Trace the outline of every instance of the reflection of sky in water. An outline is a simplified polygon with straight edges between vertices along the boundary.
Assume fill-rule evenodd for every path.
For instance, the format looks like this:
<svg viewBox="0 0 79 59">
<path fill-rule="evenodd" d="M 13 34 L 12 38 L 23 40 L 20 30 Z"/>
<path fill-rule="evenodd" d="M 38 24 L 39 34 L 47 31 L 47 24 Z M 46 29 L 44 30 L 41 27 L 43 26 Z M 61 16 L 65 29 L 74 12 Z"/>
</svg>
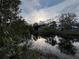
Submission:
<svg viewBox="0 0 79 59">
<path fill-rule="evenodd" d="M 33 41 L 32 48 L 35 49 L 39 49 L 39 50 L 44 52 L 47 53 L 51 53 L 56 55 L 61 59 L 79 59 L 79 53 L 75 54 L 77 55 L 72 56 L 61 53 L 59 49 L 58 50 L 57 45 L 53 46 L 52 46 L 44 41 L 47 41 L 43 38 L 38 39 L 37 41 Z M 78 49 L 79 47 L 79 43 L 73 43 L 73 45 L 77 47 Z M 58 40 L 58 37 L 56 37 L 56 41 L 60 42 Z M 78 52 L 79 52 L 79 51 L 78 50 Z"/>
</svg>

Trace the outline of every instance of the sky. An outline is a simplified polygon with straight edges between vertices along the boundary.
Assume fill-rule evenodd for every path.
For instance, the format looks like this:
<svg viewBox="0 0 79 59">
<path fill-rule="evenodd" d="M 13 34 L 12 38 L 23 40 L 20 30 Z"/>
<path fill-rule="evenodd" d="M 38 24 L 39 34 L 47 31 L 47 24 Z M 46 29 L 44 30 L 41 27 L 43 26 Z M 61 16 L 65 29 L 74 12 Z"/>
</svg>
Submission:
<svg viewBox="0 0 79 59">
<path fill-rule="evenodd" d="M 56 17 L 57 16 L 62 13 L 66 12 L 70 12 L 74 13 L 79 14 L 79 0 L 21 0 L 22 2 L 21 6 L 20 7 L 22 10 L 21 14 L 25 20 L 29 23 L 31 23 L 31 24 L 36 22 L 39 23 L 41 21 L 46 21 L 48 19 L 55 19 Z"/>
</svg>

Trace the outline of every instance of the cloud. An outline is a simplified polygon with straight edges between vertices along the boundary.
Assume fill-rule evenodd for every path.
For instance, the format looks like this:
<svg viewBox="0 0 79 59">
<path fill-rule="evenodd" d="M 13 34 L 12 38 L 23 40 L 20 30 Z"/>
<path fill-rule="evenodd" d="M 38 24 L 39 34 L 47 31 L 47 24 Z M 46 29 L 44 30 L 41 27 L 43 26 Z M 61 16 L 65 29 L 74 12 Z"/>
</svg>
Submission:
<svg viewBox="0 0 79 59">
<path fill-rule="evenodd" d="M 43 2 L 43 4 L 41 3 L 42 1 L 45 1 L 45 0 L 22 0 L 22 6 L 21 6 L 23 10 L 22 10 L 22 14 L 24 18 L 26 19 L 26 21 L 28 21 L 29 23 L 39 22 L 39 21 L 44 21 L 48 19 L 51 19 L 64 12 L 73 12 L 78 14 L 79 13 L 79 6 L 78 5 L 79 5 L 79 0 L 62 0 L 63 2 L 59 2 L 59 3 L 53 2 L 54 0 L 52 1 L 52 0 L 49 0 L 49 1 L 53 2 L 52 5 L 48 7 L 48 4 L 46 5 L 46 4 L 44 4 L 44 2 Z M 46 3 L 48 0 L 46 0 Z M 53 6 L 53 3 L 55 3 Z M 45 5 L 45 8 L 44 8 Z M 58 1 L 58 0 L 57 0 Z M 40 1 L 41 1 L 41 2 Z M 47 7 L 46 6 L 47 6 Z"/>
<path fill-rule="evenodd" d="M 52 1 L 52 0 L 48 0 L 46 1 L 46 0 L 22 0 L 22 5 L 21 5 L 21 8 L 22 8 L 22 13 L 21 14 L 29 23 L 34 23 L 35 22 L 43 21 L 50 18 L 51 17 L 49 16 L 49 12 L 45 11 L 45 9 L 47 9 L 49 7 L 50 4 L 50 8 L 53 4 L 52 3 L 54 3 L 55 4 L 54 2 L 55 0 Z M 55 2 L 58 3 L 58 2 Z M 54 11 L 53 14 L 54 14 Z M 59 0 L 59 1 L 61 1 Z M 44 2 L 42 3 L 42 2 Z M 52 2 L 52 3 L 51 2 Z M 46 3 L 46 4 L 45 4 Z M 50 3 L 51 3 L 51 4 Z"/>
<path fill-rule="evenodd" d="M 39 9 L 41 6 L 39 2 L 39 0 L 22 0 L 22 4 L 21 7 L 23 10 L 23 12 L 31 13 L 32 12 Z"/>
<path fill-rule="evenodd" d="M 47 13 L 43 11 L 33 11 L 31 14 L 27 15 L 28 16 L 24 18 L 27 19 L 28 22 L 31 23 L 35 23 L 35 22 L 39 23 L 41 21 L 45 21 L 47 17 Z"/>
<path fill-rule="evenodd" d="M 21 15 L 25 18 L 27 22 L 31 23 L 38 22 L 38 19 L 36 18 L 40 17 L 39 14 L 43 14 L 38 11 L 41 9 L 41 3 L 40 5 L 39 0 L 22 0 L 22 4 L 21 7 L 22 11 Z M 34 21 L 34 19 L 35 19 L 35 20 Z M 37 20 L 37 21 L 36 22 L 36 20 Z"/>
<path fill-rule="evenodd" d="M 66 0 L 58 4 L 48 8 L 40 10 L 47 14 L 48 17 L 51 18 L 55 18 L 56 16 L 61 14 L 65 12 L 69 12 L 76 13 L 78 16 L 79 14 L 79 0 Z"/>
</svg>

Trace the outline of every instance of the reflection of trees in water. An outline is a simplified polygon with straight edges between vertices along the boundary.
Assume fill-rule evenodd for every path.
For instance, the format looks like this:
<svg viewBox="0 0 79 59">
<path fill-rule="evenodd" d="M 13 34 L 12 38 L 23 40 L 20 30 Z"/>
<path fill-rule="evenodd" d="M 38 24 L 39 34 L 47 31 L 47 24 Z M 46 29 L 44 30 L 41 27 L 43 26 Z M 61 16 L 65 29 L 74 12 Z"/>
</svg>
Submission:
<svg viewBox="0 0 79 59">
<path fill-rule="evenodd" d="M 61 42 L 57 43 L 55 39 L 54 41 L 54 37 L 49 38 L 51 37 L 47 38 L 50 40 L 46 42 L 48 42 L 49 43 L 54 46 L 54 45 L 58 44 L 58 47 L 61 52 L 67 54 L 71 55 L 75 55 L 77 50 L 75 46 L 74 47 L 73 42 L 75 42 L 75 40 L 65 39 L 66 38 L 62 39 L 64 38 L 58 40 Z M 50 41 L 51 41 L 51 42 L 50 43 Z"/>
<path fill-rule="evenodd" d="M 53 46 L 57 44 L 58 45 L 58 49 L 63 53 L 70 55 L 75 55 L 77 50 L 75 46 L 73 44 L 74 42 L 78 42 L 78 40 L 77 39 L 73 39 L 63 38 L 58 40 L 61 42 L 57 43 L 55 39 L 54 41 L 55 35 L 49 36 L 50 35 L 46 36 L 47 35 L 43 36 L 45 35 L 40 35 L 44 38 L 48 40 L 47 41 L 45 41 Z"/>
<path fill-rule="evenodd" d="M 75 45 L 74 47 L 71 41 L 72 40 L 67 39 L 61 39 L 59 45 L 58 43 L 60 51 L 64 53 L 73 55 L 77 52 L 76 51 Z"/>
<path fill-rule="evenodd" d="M 59 40 L 61 42 L 57 43 L 55 39 L 54 41 L 54 39 L 56 35 L 57 34 L 52 34 L 52 32 L 48 33 L 44 32 L 40 34 L 36 29 L 36 32 L 33 31 L 33 35 L 35 40 L 39 38 L 40 35 L 42 37 L 48 40 L 46 42 L 52 45 L 53 46 L 57 44 L 58 44 L 58 47 L 61 52 L 67 54 L 71 55 L 75 55 L 76 54 L 76 50 L 77 50 L 75 46 L 73 46 L 74 41 L 75 42 L 78 42 L 79 40 L 78 39 L 74 39 L 74 37 L 67 36 L 61 35 L 57 35 L 63 38 Z"/>
</svg>

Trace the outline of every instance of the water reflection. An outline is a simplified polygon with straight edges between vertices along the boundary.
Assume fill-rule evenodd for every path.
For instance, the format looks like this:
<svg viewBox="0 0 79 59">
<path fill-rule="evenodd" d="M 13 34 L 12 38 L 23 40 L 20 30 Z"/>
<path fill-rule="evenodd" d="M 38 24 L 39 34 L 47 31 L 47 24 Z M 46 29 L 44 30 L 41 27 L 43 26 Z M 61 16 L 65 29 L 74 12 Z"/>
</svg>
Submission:
<svg viewBox="0 0 79 59">
<path fill-rule="evenodd" d="M 32 46 L 30 47 L 33 49 L 37 49 L 45 53 L 55 54 L 56 55 L 61 59 L 79 59 L 79 43 L 77 42 L 73 42 L 70 40 L 66 40 L 60 37 L 56 36 L 54 36 L 56 37 L 52 39 L 56 41 L 56 44 L 54 45 L 50 45 L 52 44 L 46 41 L 48 40 L 44 38 L 40 38 L 35 41 L 34 39 Z"/>
<path fill-rule="evenodd" d="M 73 55 L 75 55 L 77 48 L 76 50 L 75 46 L 73 46 L 71 41 L 65 39 L 61 39 L 59 45 L 58 43 L 60 51 L 66 54 Z"/>
</svg>

